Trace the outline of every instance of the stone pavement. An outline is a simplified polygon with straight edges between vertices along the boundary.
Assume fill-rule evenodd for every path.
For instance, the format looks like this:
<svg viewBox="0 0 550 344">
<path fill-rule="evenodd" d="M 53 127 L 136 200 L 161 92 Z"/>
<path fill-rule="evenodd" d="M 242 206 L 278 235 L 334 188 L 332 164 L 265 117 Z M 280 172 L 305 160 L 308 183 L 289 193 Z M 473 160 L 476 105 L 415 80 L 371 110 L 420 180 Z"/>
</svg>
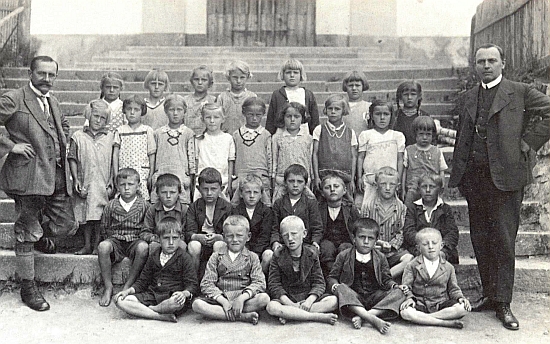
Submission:
<svg viewBox="0 0 550 344">
<path fill-rule="evenodd" d="M 317 323 L 301 323 L 289 322 L 284 326 L 264 312 L 260 313 L 260 323 L 256 326 L 240 323 L 231 323 L 205 320 L 191 311 L 180 317 L 177 324 L 130 318 L 112 304 L 107 308 L 98 307 L 98 296 L 92 296 L 92 287 L 82 286 L 75 290 L 66 291 L 62 289 L 50 290 L 44 294 L 52 306 L 50 311 L 39 313 L 26 308 L 19 299 L 19 290 L 9 290 L 0 295 L 0 342 L 4 344 L 43 343 L 133 343 L 236 343 L 321 343 L 325 344 L 340 343 L 407 343 L 424 344 L 454 343 L 458 344 L 499 343 L 533 344 L 550 342 L 550 298 L 547 294 L 527 293 L 516 293 L 512 307 L 521 324 L 520 331 L 510 331 L 503 328 L 492 312 L 472 313 L 464 317 L 465 328 L 461 330 L 418 326 L 400 320 L 393 323 L 389 333 L 383 336 L 366 324 L 361 330 L 354 330 L 349 320 L 342 319 L 334 326 Z"/>
</svg>

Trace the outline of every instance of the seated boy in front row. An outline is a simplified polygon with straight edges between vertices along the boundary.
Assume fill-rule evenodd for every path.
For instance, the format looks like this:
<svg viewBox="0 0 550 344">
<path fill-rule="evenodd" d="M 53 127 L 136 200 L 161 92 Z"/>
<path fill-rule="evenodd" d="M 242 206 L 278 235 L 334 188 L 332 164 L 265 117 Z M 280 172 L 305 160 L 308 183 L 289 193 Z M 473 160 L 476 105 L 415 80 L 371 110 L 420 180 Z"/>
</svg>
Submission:
<svg viewBox="0 0 550 344">
<path fill-rule="evenodd" d="M 190 257 L 180 245 L 181 237 L 181 228 L 180 223 L 176 218 L 166 217 L 157 224 L 156 232 L 160 239 L 160 245 L 154 248 L 148 258 L 147 262 L 138 279 L 131 287 L 116 294 L 114 299 L 117 307 L 131 315 L 142 318 L 165 321 L 177 322 L 176 317 L 184 312 L 187 308 L 193 295 L 198 293 L 198 285 L 196 273 L 193 267 L 193 263 Z"/>
<path fill-rule="evenodd" d="M 109 306 L 113 292 L 112 273 L 111 269 L 113 264 L 120 262 L 126 257 L 130 258 L 132 262 L 124 289 L 128 289 L 136 280 L 147 260 L 148 254 L 148 244 L 139 238 L 148 204 L 142 197 L 137 194 L 140 184 L 140 178 L 138 172 L 130 167 L 119 170 L 116 179 L 116 186 L 120 196 L 110 201 L 103 211 L 100 227 L 103 240 L 98 247 L 98 257 L 100 270 L 104 285 L 104 292 L 99 302 L 100 306 Z"/>
<path fill-rule="evenodd" d="M 401 306 L 401 315 L 403 319 L 419 324 L 463 329 L 463 323 L 458 320 L 472 310 L 469 302 L 464 296 L 458 285 L 454 267 L 440 255 L 443 244 L 440 231 L 434 228 L 427 227 L 419 231 L 416 235 L 416 242 L 421 254 L 406 266 L 403 276 L 403 284 L 409 287 L 415 297 L 405 301 Z"/>
<path fill-rule="evenodd" d="M 368 322 L 382 334 L 386 334 L 392 324 L 380 318 L 393 319 L 399 316 L 400 306 L 406 299 L 412 296 L 408 288 L 393 281 L 390 272 L 389 266 L 384 254 L 374 248 L 379 232 L 379 226 L 374 220 L 367 218 L 360 218 L 354 223 L 352 228 L 354 235 L 354 246 L 342 252 L 338 255 L 328 278 L 328 285 L 333 294 L 338 297 L 341 314 L 347 317 L 352 317 L 352 323 L 356 329 L 361 328 L 363 319 Z"/>
<path fill-rule="evenodd" d="M 267 304 L 267 312 L 271 315 L 278 317 L 281 323 L 285 324 L 286 320 L 313 321 L 335 324 L 338 318 L 332 311 L 336 310 L 338 303 L 337 298 L 333 295 L 324 294 L 326 285 L 320 265 L 318 252 L 311 247 L 303 245 L 303 240 L 306 235 L 306 230 L 303 222 L 298 216 L 289 216 L 280 221 L 281 235 L 285 245 L 277 250 L 274 254 L 270 264 L 268 283 L 270 296 L 274 299 Z"/>
<path fill-rule="evenodd" d="M 219 251 L 213 253 L 208 261 L 205 273 L 200 285 L 203 296 L 195 299 L 192 306 L 194 311 L 211 319 L 249 322 L 256 325 L 260 319 L 257 312 L 265 308 L 269 301 L 269 297 L 265 292 L 266 284 L 258 256 L 246 248 L 246 242 L 250 239 L 249 222 L 241 215 L 231 215 L 223 222 L 223 235 L 226 246 Z"/>
</svg>

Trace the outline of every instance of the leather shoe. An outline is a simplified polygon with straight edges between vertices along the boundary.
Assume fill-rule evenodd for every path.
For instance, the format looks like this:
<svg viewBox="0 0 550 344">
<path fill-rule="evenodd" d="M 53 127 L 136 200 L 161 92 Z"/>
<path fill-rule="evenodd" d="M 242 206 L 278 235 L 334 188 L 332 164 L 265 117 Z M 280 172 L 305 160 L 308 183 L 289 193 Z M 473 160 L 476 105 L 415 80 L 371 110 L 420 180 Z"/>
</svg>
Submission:
<svg viewBox="0 0 550 344">
<path fill-rule="evenodd" d="M 498 303 L 496 309 L 496 316 L 502 323 L 505 328 L 511 330 L 519 330 L 519 322 L 512 312 L 508 303 Z"/>
<path fill-rule="evenodd" d="M 472 303 L 472 311 L 475 312 L 480 312 L 486 310 L 496 310 L 495 306 L 496 306 L 495 302 L 488 297 L 485 296 Z"/>
<path fill-rule="evenodd" d="M 40 292 L 34 281 L 35 280 L 23 280 L 21 284 L 21 298 L 24 303 L 30 308 L 37 311 L 45 311 L 50 309 L 50 306 L 44 298 Z"/>
</svg>

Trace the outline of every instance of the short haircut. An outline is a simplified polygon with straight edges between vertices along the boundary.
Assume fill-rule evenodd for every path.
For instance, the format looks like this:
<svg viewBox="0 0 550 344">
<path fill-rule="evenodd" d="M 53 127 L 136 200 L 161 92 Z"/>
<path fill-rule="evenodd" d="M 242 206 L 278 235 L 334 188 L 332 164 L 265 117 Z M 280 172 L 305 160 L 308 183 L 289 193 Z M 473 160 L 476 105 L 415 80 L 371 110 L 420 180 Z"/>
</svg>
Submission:
<svg viewBox="0 0 550 344">
<path fill-rule="evenodd" d="M 416 103 L 417 111 L 418 114 L 422 100 L 422 87 L 420 83 L 418 81 L 414 80 L 408 80 L 399 84 L 397 89 L 396 92 L 396 102 L 398 110 L 400 107 L 400 102 L 402 99 L 403 93 L 406 91 L 414 90 L 417 94 L 417 105 Z"/>
<path fill-rule="evenodd" d="M 176 187 L 178 188 L 178 192 L 182 193 L 182 187 L 180 179 L 175 175 L 170 173 L 166 173 L 161 175 L 156 179 L 155 186 L 158 194 L 159 189 L 163 187 Z"/>
<path fill-rule="evenodd" d="M 327 108 L 334 103 L 336 103 L 341 104 L 342 108 L 342 116 L 347 116 L 350 112 L 349 104 L 346 96 L 342 94 L 331 94 L 326 100 L 324 105 L 323 112 L 326 116 L 327 114 Z"/>
<path fill-rule="evenodd" d="M 290 58 L 284 62 L 277 76 L 279 80 L 284 80 L 283 76 L 286 70 L 299 70 L 300 72 L 300 81 L 307 81 L 307 76 L 303 65 L 299 60 L 292 58 Z"/>
<path fill-rule="evenodd" d="M 242 112 L 244 115 L 245 109 L 246 108 L 255 106 L 259 106 L 263 111 L 265 115 L 266 109 L 266 105 L 264 101 L 261 98 L 257 97 L 247 97 L 242 104 Z"/>
<path fill-rule="evenodd" d="M 291 174 L 301 176 L 302 176 L 307 184 L 308 180 L 308 172 L 305 167 L 299 164 L 291 164 L 284 172 L 284 179 L 285 183 L 287 179 L 290 175 Z"/>
<path fill-rule="evenodd" d="M 149 83 L 152 81 L 156 81 L 157 80 L 165 83 L 165 91 L 168 92 L 170 91 L 170 81 L 168 75 L 164 70 L 160 69 L 152 69 L 146 76 L 144 80 L 144 88 L 147 88 Z"/>
<path fill-rule="evenodd" d="M 227 217 L 223 223 L 223 230 L 225 231 L 228 226 L 240 226 L 244 228 L 249 232 L 250 228 L 249 222 L 244 216 L 240 215 L 231 215 Z"/>
<path fill-rule="evenodd" d="M 335 171 L 329 170 L 323 177 L 321 181 L 321 187 L 323 187 L 326 181 L 330 179 L 339 179 L 340 181 L 345 188 L 346 184 L 346 183 L 341 175 Z"/>
<path fill-rule="evenodd" d="M 223 118 L 225 118 L 225 114 L 223 110 L 222 106 L 216 103 L 208 103 L 204 105 L 203 105 L 201 109 L 201 117 L 203 120 L 207 112 L 220 112 Z"/>
<path fill-rule="evenodd" d="M 198 184 L 200 185 L 204 183 L 218 183 L 221 187 L 222 183 L 222 178 L 220 172 L 216 169 L 211 167 L 207 167 L 201 171 L 198 177 Z"/>
<path fill-rule="evenodd" d="M 425 234 L 431 233 L 436 234 L 438 235 L 441 240 L 442 240 L 442 236 L 440 231 L 438 229 L 431 227 L 426 227 L 422 229 L 415 234 L 415 240 L 416 244 L 420 244 L 421 237 Z"/>
<path fill-rule="evenodd" d="M 120 87 L 121 91 L 124 87 L 124 82 L 121 75 L 115 72 L 108 72 L 104 74 L 103 74 L 100 80 L 100 89 L 101 91 L 100 98 L 104 98 L 104 95 L 102 90 L 106 83 L 109 82 L 114 83 L 118 83 Z"/>
<path fill-rule="evenodd" d="M 427 179 L 433 181 L 440 190 L 441 193 L 441 189 L 443 186 L 443 180 L 439 174 L 427 172 L 428 173 L 423 173 L 418 179 L 418 188 L 422 182 Z"/>
<path fill-rule="evenodd" d="M 30 70 L 33 71 L 36 69 L 39 62 L 45 62 L 49 63 L 52 62 L 56 64 L 56 73 L 58 72 L 58 68 L 59 68 L 58 62 L 49 56 L 43 55 L 39 56 L 37 56 L 32 59 L 30 63 Z"/>
<path fill-rule="evenodd" d="M 139 105 L 141 109 L 141 116 L 145 116 L 147 113 L 147 107 L 146 103 L 143 98 L 137 95 L 131 95 L 124 99 L 122 109 L 125 110 L 127 106 L 128 106 L 133 103 L 135 103 Z"/>
<path fill-rule="evenodd" d="M 106 123 L 109 123 L 111 115 L 111 112 L 109 108 L 109 104 L 105 101 L 101 99 L 96 99 L 91 101 L 84 111 L 84 117 L 89 120 L 91 117 L 92 112 L 101 111 L 106 113 L 107 115 Z"/>
<path fill-rule="evenodd" d="M 305 106 L 297 102 L 292 102 L 288 103 L 285 103 L 279 112 L 276 114 L 275 119 L 275 125 L 280 128 L 284 128 L 285 124 L 284 123 L 284 118 L 288 109 L 292 108 L 296 110 L 301 116 L 302 118 L 302 122 L 300 123 L 307 123 L 309 120 L 309 115 L 306 110 Z"/>
<path fill-rule="evenodd" d="M 261 178 L 253 174 L 248 174 L 241 180 L 239 180 L 239 189 L 242 193 L 242 191 L 246 185 L 250 184 L 254 184 L 259 186 L 262 192 L 263 192 L 264 188 L 263 183 Z"/>
<path fill-rule="evenodd" d="M 348 91 L 347 87 L 347 83 L 352 82 L 356 82 L 358 81 L 362 83 L 362 91 L 367 91 L 370 87 L 368 83 L 366 75 L 363 72 L 354 70 L 347 73 L 344 77 L 342 85 L 342 89 L 345 93 L 346 92 Z"/>
<path fill-rule="evenodd" d="M 282 231 L 283 227 L 286 226 L 296 225 L 301 227 L 302 230 L 307 230 L 303 221 L 300 217 L 293 215 L 289 215 L 282 219 L 280 223 L 280 231 Z"/>
<path fill-rule="evenodd" d="M 178 94 L 169 94 L 165 99 L 164 104 L 164 108 L 165 112 L 166 112 L 170 105 L 175 104 L 173 103 L 181 102 L 183 105 L 184 111 L 187 111 L 187 105 L 184 99 L 184 97 Z"/>
<path fill-rule="evenodd" d="M 179 235 L 180 237 L 182 234 L 182 228 L 180 223 L 176 218 L 172 217 L 166 217 L 162 219 L 156 224 L 156 226 L 155 230 L 158 235 L 159 239 L 160 238 L 164 235 L 170 233 L 175 233 Z"/>
<path fill-rule="evenodd" d="M 122 179 L 126 179 L 131 177 L 135 177 L 138 184 L 140 181 L 140 176 L 138 172 L 135 169 L 131 168 L 123 168 L 118 171 L 118 172 L 116 176 L 116 183 L 118 184 Z"/>
<path fill-rule="evenodd" d="M 377 182 L 378 183 L 381 176 L 385 176 L 396 177 L 399 184 L 400 180 L 400 177 L 397 170 L 389 166 L 384 166 L 377 170 L 375 174 L 375 182 Z"/>
<path fill-rule="evenodd" d="M 253 76 L 251 72 L 250 71 L 250 66 L 245 62 L 241 60 L 234 60 L 228 64 L 226 68 L 225 73 L 226 78 L 229 78 L 232 72 L 240 71 L 241 72 L 247 76 L 247 78 L 251 78 Z"/>
<path fill-rule="evenodd" d="M 213 84 L 214 83 L 213 72 L 211 69 L 204 65 L 201 65 L 195 68 L 194 67 L 189 80 L 191 84 L 195 75 L 195 74 L 201 71 L 206 72 L 209 82 L 208 88 L 210 88 Z"/>
<path fill-rule="evenodd" d="M 376 107 L 381 107 L 383 106 L 388 108 L 391 114 L 391 116 L 389 128 L 392 128 L 395 121 L 395 112 L 393 107 L 393 103 L 390 101 L 379 99 L 374 99 L 369 107 L 369 113 L 370 117 L 368 123 L 370 128 L 373 128 L 374 126 L 373 114 Z"/>
<path fill-rule="evenodd" d="M 412 123 L 412 131 L 416 134 L 421 130 L 427 131 L 431 131 L 433 139 L 437 136 L 437 127 L 435 121 L 429 116 L 420 116 L 416 118 L 415 118 Z"/>
<path fill-rule="evenodd" d="M 363 217 L 358 219 L 353 223 L 352 228 L 352 234 L 355 236 L 360 228 L 361 229 L 373 230 L 375 233 L 376 238 L 378 238 L 380 230 L 378 223 L 374 220 L 370 218 Z"/>
<path fill-rule="evenodd" d="M 505 59 L 504 51 L 503 50 L 500 46 L 490 43 L 486 43 L 486 44 L 481 45 L 475 50 L 474 57 L 475 59 L 475 56 L 480 49 L 484 49 L 495 48 L 498 50 L 501 60 L 504 61 Z"/>
</svg>

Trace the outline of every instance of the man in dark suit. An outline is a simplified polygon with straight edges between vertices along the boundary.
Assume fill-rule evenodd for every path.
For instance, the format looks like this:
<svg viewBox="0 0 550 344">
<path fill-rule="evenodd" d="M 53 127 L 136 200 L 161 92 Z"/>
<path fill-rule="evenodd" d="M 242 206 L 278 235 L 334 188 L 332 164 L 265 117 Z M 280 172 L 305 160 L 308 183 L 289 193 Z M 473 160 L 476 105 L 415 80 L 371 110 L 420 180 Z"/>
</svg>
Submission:
<svg viewBox="0 0 550 344">
<path fill-rule="evenodd" d="M 459 116 L 459 125 L 453 160 L 453 167 L 448 187 L 458 187 L 468 202 L 471 240 L 474 248 L 483 288 L 483 297 L 473 305 L 473 310 L 495 310 L 497 318 L 501 320 L 506 329 L 519 330 L 519 323 L 510 309 L 514 280 L 515 258 L 515 241 L 518 229 L 524 187 L 532 181 L 532 165 L 534 153 L 550 139 L 550 98 L 526 84 L 509 81 L 501 76 L 505 61 L 502 49 L 496 45 L 486 44 L 477 49 L 475 56 L 476 72 L 482 80 L 481 84 L 468 91 L 459 101 L 455 110 Z"/>
<path fill-rule="evenodd" d="M 0 157 L 8 155 L 0 173 L 0 188 L 15 200 L 15 208 L 18 215 L 14 227 L 15 236 L 16 272 L 21 279 L 21 298 L 26 305 L 37 311 L 49 310 L 49 305 L 38 290 L 34 280 L 34 249 L 49 253 L 55 253 L 55 244 L 46 236 L 73 234 L 77 228 L 70 200 L 71 186 L 66 158 L 67 138 L 69 131 L 69 126 L 59 107 L 59 102 L 49 92 L 57 75 L 58 63 L 48 56 L 37 56 L 31 62 L 29 73 L 30 83 L 22 88 L 8 92 L 0 97 L 0 125 L 5 125 L 8 135 L 0 135 Z"/>
</svg>

